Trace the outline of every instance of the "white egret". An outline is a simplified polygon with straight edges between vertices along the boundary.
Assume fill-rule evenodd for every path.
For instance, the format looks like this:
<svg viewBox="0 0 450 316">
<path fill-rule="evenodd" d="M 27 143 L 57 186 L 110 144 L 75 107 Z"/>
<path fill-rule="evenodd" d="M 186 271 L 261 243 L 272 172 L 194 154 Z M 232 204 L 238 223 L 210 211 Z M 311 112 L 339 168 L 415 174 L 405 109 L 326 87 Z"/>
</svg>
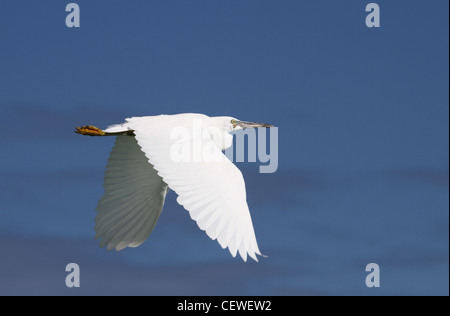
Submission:
<svg viewBox="0 0 450 316">
<path fill-rule="evenodd" d="M 230 132 L 245 128 L 272 127 L 272 125 L 240 121 L 231 117 L 210 117 L 200 114 L 178 114 L 128 118 L 124 123 L 111 126 L 103 130 L 91 125 L 77 127 L 75 133 L 93 136 L 118 136 L 107 163 L 104 181 L 104 196 L 98 201 L 95 230 L 97 238 L 101 238 L 100 246 L 119 251 L 127 247 L 137 247 L 146 240 L 154 228 L 162 210 L 168 189 L 172 189 L 178 195 L 177 202 L 185 208 L 201 229 L 212 239 L 217 240 L 223 249 L 228 248 L 234 258 L 238 251 L 243 260 L 247 261 L 247 255 L 258 262 L 257 255 L 261 255 L 256 239 L 246 197 L 245 183 L 241 172 L 231 161 L 226 158 L 222 151 L 231 146 L 233 137 Z M 187 155 L 175 160 L 173 154 L 181 150 Z M 189 134 L 179 136 L 175 131 L 190 131 Z"/>
</svg>

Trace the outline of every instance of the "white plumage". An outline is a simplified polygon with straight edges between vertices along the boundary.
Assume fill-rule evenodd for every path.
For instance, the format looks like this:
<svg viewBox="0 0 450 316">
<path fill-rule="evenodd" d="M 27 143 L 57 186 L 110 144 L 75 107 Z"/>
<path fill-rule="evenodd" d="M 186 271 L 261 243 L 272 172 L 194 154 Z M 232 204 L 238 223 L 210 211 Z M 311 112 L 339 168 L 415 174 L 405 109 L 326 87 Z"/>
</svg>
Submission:
<svg viewBox="0 0 450 316">
<path fill-rule="evenodd" d="M 118 136 L 107 164 L 104 181 L 104 187 L 105 193 L 98 203 L 95 229 L 97 238 L 102 238 L 100 245 L 105 246 L 110 250 L 114 248 L 119 251 L 127 247 L 137 247 L 146 240 L 155 226 L 161 213 L 168 188 L 166 183 L 157 175 L 156 170 L 152 168 L 144 154 L 139 147 L 135 137 L 123 136 Z"/>
<path fill-rule="evenodd" d="M 146 240 L 155 226 L 161 213 L 168 187 L 178 194 L 177 202 L 189 212 L 190 216 L 211 239 L 218 241 L 222 248 L 228 248 L 234 258 L 238 252 L 245 262 L 248 256 L 258 262 L 257 255 L 261 255 L 256 239 L 246 197 L 245 183 L 242 174 L 236 166 L 226 158 L 222 151 L 232 145 L 232 136 L 228 133 L 237 129 L 252 127 L 271 127 L 266 124 L 243 122 L 230 117 L 210 117 L 200 114 L 179 114 L 128 118 L 125 123 L 111 126 L 103 131 L 91 126 L 78 127 L 76 133 L 94 136 L 118 135 L 106 168 L 104 184 L 105 193 L 98 203 L 96 221 L 96 238 L 101 238 L 100 245 L 112 249 L 121 250 L 127 247 L 137 247 Z M 188 148 L 183 159 L 173 159 L 174 148 Z M 191 132 L 187 137 L 176 137 L 174 129 Z"/>
</svg>

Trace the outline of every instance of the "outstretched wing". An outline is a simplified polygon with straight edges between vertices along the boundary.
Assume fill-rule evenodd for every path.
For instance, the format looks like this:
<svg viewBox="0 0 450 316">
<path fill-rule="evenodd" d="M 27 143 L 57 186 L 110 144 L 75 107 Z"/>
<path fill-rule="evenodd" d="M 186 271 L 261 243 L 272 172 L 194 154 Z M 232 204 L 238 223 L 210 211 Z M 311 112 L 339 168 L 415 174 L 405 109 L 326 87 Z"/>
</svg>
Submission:
<svg viewBox="0 0 450 316">
<path fill-rule="evenodd" d="M 248 255 L 258 262 L 256 255 L 260 255 L 246 199 L 245 183 L 242 174 L 236 166 L 230 162 L 201 128 L 201 118 L 193 115 L 192 120 L 186 120 L 186 114 L 182 119 L 176 115 L 171 116 L 144 117 L 127 119 L 128 127 L 134 131 L 136 139 L 149 161 L 154 167 L 165 183 L 178 194 L 178 203 L 188 210 L 192 219 L 196 221 L 200 229 L 204 230 L 211 239 L 217 239 L 222 248 L 228 248 L 234 258 L 238 252 L 245 262 Z M 181 148 L 189 151 L 192 159 L 188 162 L 183 159 L 174 159 L 173 152 Z M 194 156 L 196 151 L 202 153 L 207 152 L 211 161 L 197 161 Z M 177 136 L 173 129 L 192 131 L 191 135 Z"/>
<path fill-rule="evenodd" d="M 137 247 L 147 239 L 155 226 L 163 207 L 167 190 L 167 186 L 149 163 L 133 136 L 118 136 L 109 158 L 105 173 L 104 184 L 105 193 L 99 202 L 96 211 L 96 238 L 101 238 L 100 246 L 107 246 L 108 250 L 115 248 L 118 252 L 127 247 Z"/>
</svg>

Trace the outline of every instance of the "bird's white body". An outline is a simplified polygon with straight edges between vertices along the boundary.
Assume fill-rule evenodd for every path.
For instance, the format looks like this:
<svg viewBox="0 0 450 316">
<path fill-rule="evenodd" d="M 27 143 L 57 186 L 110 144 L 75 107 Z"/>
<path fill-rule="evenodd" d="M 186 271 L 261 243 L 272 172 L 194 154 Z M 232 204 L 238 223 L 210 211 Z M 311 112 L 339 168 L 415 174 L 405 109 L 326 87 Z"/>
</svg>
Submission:
<svg viewBox="0 0 450 316">
<path fill-rule="evenodd" d="M 179 114 L 128 118 L 125 123 L 111 126 L 103 132 L 113 134 L 131 132 L 133 136 L 118 135 L 106 168 L 104 185 L 105 193 L 98 203 L 96 221 L 96 237 L 101 239 L 101 245 L 111 249 L 121 250 L 127 247 L 137 247 L 146 240 L 155 226 L 163 207 L 166 194 L 169 188 L 178 194 L 177 202 L 184 207 L 202 230 L 213 240 L 217 239 L 222 248 L 228 248 L 234 257 L 238 252 L 245 262 L 248 255 L 258 262 L 257 255 L 261 255 L 256 239 L 246 199 L 245 183 L 241 171 L 221 152 L 232 144 L 231 131 L 241 128 L 239 124 L 258 124 L 238 121 L 230 117 L 210 117 L 200 114 Z M 190 159 L 174 159 L 173 154 L 180 148 L 184 149 L 201 148 L 196 157 L 195 150 L 188 150 Z M 179 131 L 184 131 L 190 135 L 181 135 Z"/>
</svg>

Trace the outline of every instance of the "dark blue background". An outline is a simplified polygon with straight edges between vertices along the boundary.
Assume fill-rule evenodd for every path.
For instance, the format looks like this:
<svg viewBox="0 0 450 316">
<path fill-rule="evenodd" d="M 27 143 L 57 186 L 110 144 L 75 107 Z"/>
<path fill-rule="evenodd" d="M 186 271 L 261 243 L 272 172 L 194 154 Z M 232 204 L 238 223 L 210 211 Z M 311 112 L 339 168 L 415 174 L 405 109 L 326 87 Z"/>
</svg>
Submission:
<svg viewBox="0 0 450 316">
<path fill-rule="evenodd" d="M 133 1 L 79 0 L 82 27 L 75 29 L 65 27 L 65 1 L 0 1 L 0 175 L 0 294 L 72 294 L 247 295 L 449 295 L 449 28 L 449 1 L 376 1 L 381 7 L 381 29 L 368 29 L 365 24 L 367 1 Z M 74 126 L 91 123 L 101 127 L 122 122 L 126 117 L 177 113 L 196 112 L 212 115 L 229 115 L 244 120 L 272 123 L 279 127 L 279 170 L 273 174 L 258 174 L 258 164 L 239 163 L 247 182 L 248 201 L 261 251 L 270 257 L 255 263 L 233 258 L 203 233 L 170 193 L 163 213 L 151 237 L 141 247 L 116 253 L 100 249 L 94 237 L 94 210 L 101 195 L 104 167 L 114 140 L 82 137 L 73 133 Z M 81 266 L 81 288 L 65 288 L 65 266 L 72 261 Z M 372 261 L 381 266 L 381 289 L 367 289 L 365 266 Z"/>
</svg>

